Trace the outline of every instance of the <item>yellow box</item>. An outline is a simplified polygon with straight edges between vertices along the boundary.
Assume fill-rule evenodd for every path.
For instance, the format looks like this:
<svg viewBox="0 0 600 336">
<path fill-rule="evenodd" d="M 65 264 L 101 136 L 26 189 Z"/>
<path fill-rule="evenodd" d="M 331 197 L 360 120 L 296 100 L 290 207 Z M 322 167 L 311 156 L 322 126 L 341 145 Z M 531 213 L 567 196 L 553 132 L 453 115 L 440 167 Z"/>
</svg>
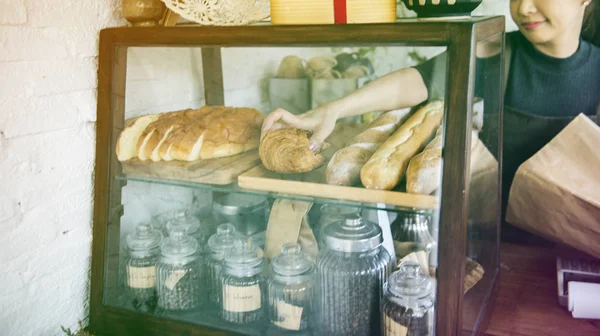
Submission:
<svg viewBox="0 0 600 336">
<path fill-rule="evenodd" d="M 392 22 L 396 22 L 396 0 L 271 0 L 271 24 L 302 24 L 367 23 Z"/>
</svg>

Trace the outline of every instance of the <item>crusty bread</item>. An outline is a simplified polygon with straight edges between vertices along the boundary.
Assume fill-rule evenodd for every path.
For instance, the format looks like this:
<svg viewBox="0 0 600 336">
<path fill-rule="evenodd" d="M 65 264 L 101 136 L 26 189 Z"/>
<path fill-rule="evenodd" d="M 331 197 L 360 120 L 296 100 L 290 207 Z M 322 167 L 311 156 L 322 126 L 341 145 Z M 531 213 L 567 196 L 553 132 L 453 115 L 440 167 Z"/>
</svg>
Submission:
<svg viewBox="0 0 600 336">
<path fill-rule="evenodd" d="M 347 186 L 357 184 L 360 180 L 360 170 L 378 148 L 407 118 L 411 109 L 402 109 L 388 112 L 381 115 L 362 132 L 352 139 L 347 146 L 337 151 L 332 157 L 327 166 L 326 175 L 326 180 L 328 184 L 343 185 Z"/>
<path fill-rule="evenodd" d="M 140 137 L 148 125 L 157 120 L 160 116 L 160 114 L 151 114 L 136 118 L 132 123 L 121 132 L 117 140 L 116 149 L 117 157 L 119 161 L 125 161 L 137 156 L 137 144 Z"/>
<path fill-rule="evenodd" d="M 442 168 L 442 157 L 443 139 L 442 128 L 439 127 L 434 139 L 425 147 L 423 151 L 412 158 L 408 166 L 406 174 L 406 189 L 408 193 L 425 194 L 430 194 L 439 188 L 441 182 Z M 479 141 L 478 133 L 475 129 L 472 133 L 471 148 L 473 150 Z M 471 166 L 473 167 L 474 161 L 477 158 L 472 158 Z"/>
<path fill-rule="evenodd" d="M 267 132 L 260 143 L 259 149 L 259 153 L 263 166 L 268 170 L 283 174 L 302 173 L 309 172 L 324 164 L 325 157 L 310 150 L 308 133 L 303 130 L 295 128 L 283 128 Z"/>
<path fill-rule="evenodd" d="M 409 162 L 431 139 L 441 123 L 443 115 L 444 105 L 442 101 L 435 101 L 427 104 L 416 111 L 412 116 L 377 149 L 361 170 L 361 182 L 367 188 L 371 189 L 390 190 L 397 186 L 404 176 Z"/>
<path fill-rule="evenodd" d="M 199 109 L 188 109 L 155 115 L 154 121 L 149 122 L 137 138 L 136 148 L 133 156 L 143 161 L 148 160 L 157 161 L 164 160 L 169 161 L 173 160 L 190 161 L 235 155 L 258 147 L 260 136 L 260 130 L 264 116 L 263 112 L 250 108 L 239 108 L 220 106 L 205 106 Z M 134 149 L 129 149 L 130 154 Z"/>
</svg>

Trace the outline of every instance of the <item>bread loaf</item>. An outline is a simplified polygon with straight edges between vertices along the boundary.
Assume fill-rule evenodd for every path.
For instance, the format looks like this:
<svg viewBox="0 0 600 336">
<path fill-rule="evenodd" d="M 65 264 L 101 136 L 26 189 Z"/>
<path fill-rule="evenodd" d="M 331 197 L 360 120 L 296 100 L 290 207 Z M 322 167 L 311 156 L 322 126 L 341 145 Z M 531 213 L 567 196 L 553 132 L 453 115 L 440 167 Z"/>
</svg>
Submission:
<svg viewBox="0 0 600 336">
<path fill-rule="evenodd" d="M 441 182 L 442 170 L 442 157 L 443 139 L 442 128 L 439 127 L 433 140 L 425 147 L 423 151 L 412 158 L 407 169 L 406 176 L 406 189 L 408 193 L 425 194 L 430 194 L 439 188 Z M 480 140 L 478 138 L 478 131 L 472 131 L 471 147 L 472 151 Z M 472 157 L 471 168 L 476 159 Z"/>
<path fill-rule="evenodd" d="M 403 179 L 405 173 L 409 162 L 432 138 L 442 121 L 444 105 L 442 101 L 434 101 L 420 108 L 395 132 L 377 149 L 361 170 L 361 182 L 365 187 L 370 189 L 391 190 Z"/>
<path fill-rule="evenodd" d="M 338 150 L 332 157 L 327 166 L 326 175 L 326 180 L 328 184 L 343 185 L 347 186 L 355 184 L 360 181 L 360 171 L 363 166 L 384 141 L 406 120 L 410 112 L 410 109 L 402 109 L 388 112 L 381 115 L 362 132 L 352 139 L 345 148 Z"/>
<path fill-rule="evenodd" d="M 267 132 L 264 136 L 259 147 L 259 155 L 264 167 L 271 171 L 284 174 L 301 173 L 309 172 L 324 164 L 325 158 L 323 155 L 314 153 L 310 148 L 308 133 L 303 130 L 295 128 L 284 128 Z"/>
<path fill-rule="evenodd" d="M 189 109 L 165 113 L 144 116 L 137 119 L 120 134 L 117 144 L 117 155 L 119 160 L 123 161 L 136 157 L 142 161 L 149 160 L 155 161 L 166 160 L 194 161 L 200 159 L 208 159 L 234 155 L 258 147 L 260 136 L 260 130 L 264 116 L 259 110 L 248 108 L 239 108 L 220 106 L 205 106 L 199 109 Z"/>
<path fill-rule="evenodd" d="M 125 161 L 137 156 L 137 145 L 140 137 L 149 124 L 150 124 L 157 120 L 160 116 L 159 114 L 152 114 L 139 117 L 134 120 L 132 124 L 125 128 L 121 133 L 117 141 L 116 150 L 117 157 L 119 161 Z"/>
</svg>

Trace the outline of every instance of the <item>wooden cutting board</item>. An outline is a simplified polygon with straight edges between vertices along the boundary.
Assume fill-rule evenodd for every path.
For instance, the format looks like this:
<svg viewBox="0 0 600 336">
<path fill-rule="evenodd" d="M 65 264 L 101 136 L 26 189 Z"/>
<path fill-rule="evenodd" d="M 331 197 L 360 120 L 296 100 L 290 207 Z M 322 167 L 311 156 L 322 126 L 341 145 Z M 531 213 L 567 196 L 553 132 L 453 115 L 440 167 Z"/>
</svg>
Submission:
<svg viewBox="0 0 600 336">
<path fill-rule="evenodd" d="M 215 159 L 203 160 L 198 160 L 190 162 L 180 161 L 141 161 L 137 159 L 129 160 L 121 163 L 125 174 L 144 177 L 168 179 L 173 180 L 195 182 L 219 185 L 226 185 L 234 182 L 239 175 L 260 164 L 260 160 L 257 149 L 233 156 Z"/>
<path fill-rule="evenodd" d="M 327 163 L 336 151 L 345 146 L 347 142 L 364 129 L 363 125 L 344 123 L 338 123 L 335 129 L 327 140 L 331 147 L 322 153 L 328 158 L 325 165 L 309 173 L 297 174 L 280 174 L 269 171 L 260 164 L 237 177 L 239 187 L 247 189 L 283 193 L 287 194 L 345 200 L 366 203 L 384 203 L 406 208 L 429 209 L 435 209 L 437 205 L 437 200 L 434 196 L 411 194 L 400 191 L 371 190 L 360 186 L 352 187 L 333 185 L 327 184 L 325 178 Z"/>
</svg>

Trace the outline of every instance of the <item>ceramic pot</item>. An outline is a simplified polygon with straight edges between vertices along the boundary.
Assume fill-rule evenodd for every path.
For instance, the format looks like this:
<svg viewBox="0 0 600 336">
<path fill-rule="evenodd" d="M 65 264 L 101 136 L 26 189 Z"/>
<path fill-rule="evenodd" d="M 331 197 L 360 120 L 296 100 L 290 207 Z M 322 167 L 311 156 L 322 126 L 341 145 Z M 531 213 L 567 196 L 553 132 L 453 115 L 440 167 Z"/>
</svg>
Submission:
<svg viewBox="0 0 600 336">
<path fill-rule="evenodd" d="M 122 6 L 123 16 L 135 27 L 147 27 L 156 26 L 162 18 L 166 9 L 165 4 L 160 0 L 122 0 Z"/>
<path fill-rule="evenodd" d="M 403 1 L 407 8 L 416 12 L 419 17 L 437 17 L 460 16 L 469 16 L 473 10 L 477 8 L 481 4 L 483 0 L 403 0 Z"/>
</svg>

